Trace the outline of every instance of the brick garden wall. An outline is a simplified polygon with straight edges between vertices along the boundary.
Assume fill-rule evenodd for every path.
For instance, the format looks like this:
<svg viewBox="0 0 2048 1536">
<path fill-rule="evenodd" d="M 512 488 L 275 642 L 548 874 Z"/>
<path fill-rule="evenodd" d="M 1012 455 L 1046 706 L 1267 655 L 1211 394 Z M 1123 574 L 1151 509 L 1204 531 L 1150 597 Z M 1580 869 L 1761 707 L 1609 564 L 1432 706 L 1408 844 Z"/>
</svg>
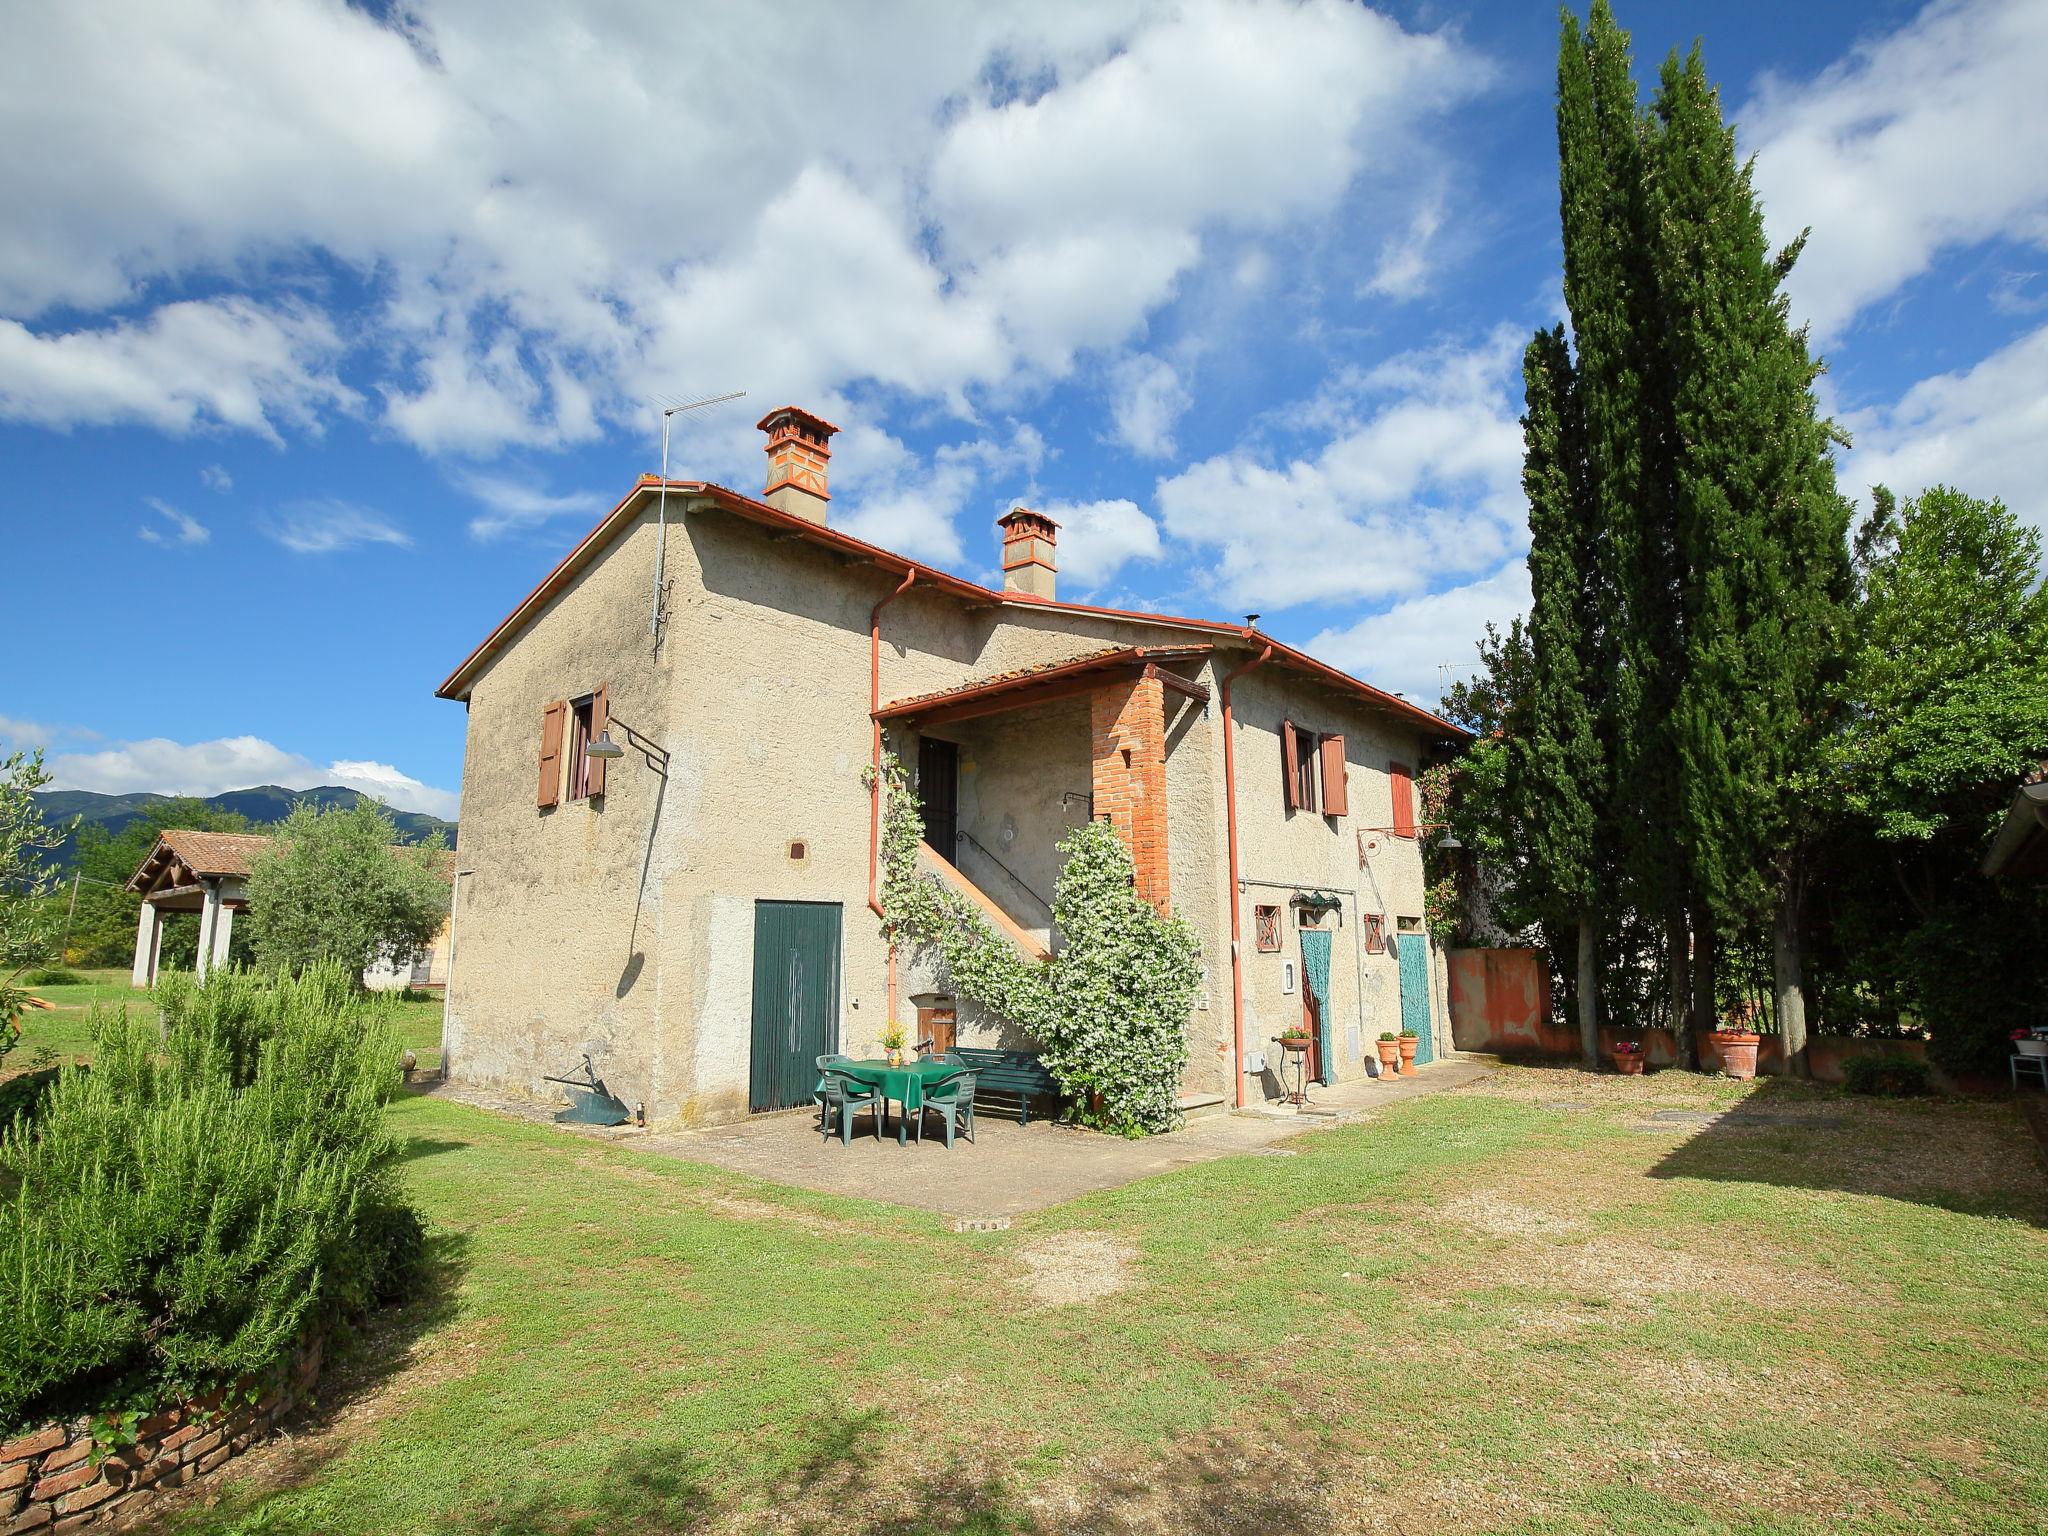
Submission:
<svg viewBox="0 0 2048 1536">
<path fill-rule="evenodd" d="M 317 1338 L 297 1351 L 291 1361 L 267 1379 L 254 1379 L 160 1411 L 138 1424 L 136 1442 L 96 1459 L 88 1420 L 45 1424 L 0 1446 L 0 1536 L 63 1535 L 136 1511 L 135 1506 L 158 1490 L 182 1486 L 209 1474 L 262 1439 L 299 1404 L 317 1380 L 323 1357 Z"/>
</svg>

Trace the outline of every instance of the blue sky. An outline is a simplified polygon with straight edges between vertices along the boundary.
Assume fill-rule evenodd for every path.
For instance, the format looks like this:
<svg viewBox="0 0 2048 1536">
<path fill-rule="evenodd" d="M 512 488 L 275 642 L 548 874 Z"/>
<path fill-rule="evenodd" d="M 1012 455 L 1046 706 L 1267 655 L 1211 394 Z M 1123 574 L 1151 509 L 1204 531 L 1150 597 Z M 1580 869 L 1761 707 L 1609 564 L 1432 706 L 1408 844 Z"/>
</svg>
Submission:
<svg viewBox="0 0 2048 1536">
<path fill-rule="evenodd" d="M 834 523 L 981 580 L 995 579 L 995 516 L 1021 501 L 1062 520 L 1062 596 L 1220 616 L 1242 615 L 1379 684 L 1432 700 L 1481 630 L 1525 604 L 1517 358 L 1530 329 L 1558 317 L 1552 6 L 1539 3 L 1280 3 L 572 8 L 466 0 L 398 6 L 82 3 L 0 11 L 0 466 L 9 609 L 0 741 L 46 748 L 65 786 L 210 792 L 257 782 L 358 784 L 409 808 L 454 812 L 464 718 L 433 686 L 657 456 L 655 400 L 746 390 L 678 434 L 674 472 L 759 489 L 761 410 L 792 400 L 835 420 Z M 2048 517 L 2048 6 L 2032 3 L 1621 3 L 1646 83 L 1667 49 L 1702 36 L 1780 238 L 1815 226 L 1791 295 L 1829 361 L 1826 403 L 1855 434 L 1844 485 L 1954 483 Z"/>
</svg>

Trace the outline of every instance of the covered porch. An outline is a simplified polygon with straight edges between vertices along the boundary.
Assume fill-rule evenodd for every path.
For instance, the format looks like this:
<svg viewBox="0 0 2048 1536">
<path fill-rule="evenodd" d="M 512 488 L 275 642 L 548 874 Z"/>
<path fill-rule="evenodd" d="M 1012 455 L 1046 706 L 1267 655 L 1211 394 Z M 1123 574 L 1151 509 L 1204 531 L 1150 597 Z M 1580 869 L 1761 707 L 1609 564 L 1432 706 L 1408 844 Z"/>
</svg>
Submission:
<svg viewBox="0 0 2048 1536">
<path fill-rule="evenodd" d="M 158 977 L 165 920 L 170 913 L 192 912 L 200 915 L 196 970 L 202 981 L 211 968 L 227 963 L 235 915 L 245 908 L 250 856 L 269 841 L 258 835 L 169 830 L 162 833 L 126 887 L 142 896 L 133 960 L 132 985 L 153 987 Z"/>
<path fill-rule="evenodd" d="M 1169 906 L 1167 762 L 1186 727 L 1208 707 L 1209 689 L 1185 674 L 1206 661 L 1210 645 L 1113 648 L 889 703 L 875 713 L 912 777 L 924 816 L 923 854 L 928 867 L 969 896 L 1025 953 L 1049 954 L 1054 940 L 1052 906 L 1060 840 L 1074 826 L 1096 817 L 1110 819 L 1132 852 L 1138 893 L 1163 911 Z"/>
</svg>

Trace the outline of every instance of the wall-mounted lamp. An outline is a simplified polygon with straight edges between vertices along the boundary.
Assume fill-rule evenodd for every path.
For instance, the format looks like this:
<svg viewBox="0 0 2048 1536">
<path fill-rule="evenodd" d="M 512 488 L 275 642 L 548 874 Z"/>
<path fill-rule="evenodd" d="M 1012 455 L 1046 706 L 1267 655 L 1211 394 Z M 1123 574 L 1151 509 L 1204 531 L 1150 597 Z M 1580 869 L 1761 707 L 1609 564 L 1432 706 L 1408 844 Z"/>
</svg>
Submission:
<svg viewBox="0 0 2048 1536">
<path fill-rule="evenodd" d="M 586 756 L 591 759 L 614 760 L 623 758 L 625 754 L 624 746 L 612 741 L 608 727 L 586 746 Z"/>
</svg>

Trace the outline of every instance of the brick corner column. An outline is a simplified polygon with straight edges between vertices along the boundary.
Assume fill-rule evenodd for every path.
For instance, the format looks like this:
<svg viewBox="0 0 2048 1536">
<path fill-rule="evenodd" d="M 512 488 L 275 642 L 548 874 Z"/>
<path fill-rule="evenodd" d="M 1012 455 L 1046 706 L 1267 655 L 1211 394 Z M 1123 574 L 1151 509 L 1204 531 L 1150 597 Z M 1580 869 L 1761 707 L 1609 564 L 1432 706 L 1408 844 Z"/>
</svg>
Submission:
<svg viewBox="0 0 2048 1536">
<path fill-rule="evenodd" d="M 1106 686 L 1091 695 L 1092 783 L 1095 815 L 1108 818 L 1133 855 L 1136 892 L 1164 915 L 1170 907 L 1167 823 L 1164 688 L 1156 676 L 1141 676 Z"/>
</svg>

